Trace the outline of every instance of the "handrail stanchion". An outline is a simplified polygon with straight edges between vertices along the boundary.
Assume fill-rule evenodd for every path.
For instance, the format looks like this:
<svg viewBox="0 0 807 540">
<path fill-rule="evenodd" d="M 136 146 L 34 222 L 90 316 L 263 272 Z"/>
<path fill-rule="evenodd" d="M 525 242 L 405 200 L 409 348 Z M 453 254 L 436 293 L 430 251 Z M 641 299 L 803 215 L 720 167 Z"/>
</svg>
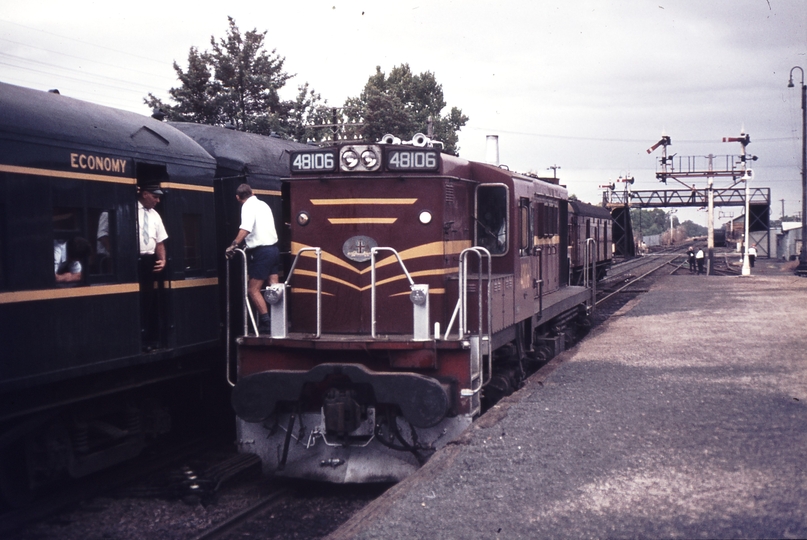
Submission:
<svg viewBox="0 0 807 540">
<path fill-rule="evenodd" d="M 283 293 L 281 301 L 285 303 L 288 297 L 288 289 L 295 270 L 302 253 L 314 251 L 317 262 L 317 298 L 316 302 L 317 310 L 316 338 L 321 337 L 322 331 L 322 250 L 318 247 L 307 247 L 299 250 L 296 255 L 283 286 Z M 283 309 L 284 316 L 287 311 Z"/>
<path fill-rule="evenodd" d="M 389 251 L 393 253 L 400 265 L 410 285 L 410 289 L 416 285 L 396 250 L 389 247 L 373 247 L 371 250 L 371 336 L 374 340 L 377 336 L 376 329 L 377 316 L 376 318 L 376 253 L 380 251 Z"/>
<path fill-rule="evenodd" d="M 590 281 L 592 290 L 591 307 L 593 308 L 596 302 L 596 257 L 590 255 L 590 245 L 595 245 L 595 238 L 587 238 L 586 241 L 585 260 L 584 273 L 584 286 L 588 288 Z M 589 264 L 591 264 L 591 268 L 589 271 Z"/>
<path fill-rule="evenodd" d="M 226 372 L 227 382 L 232 386 L 236 385 L 231 379 L 231 341 L 232 337 L 231 324 L 231 302 L 230 279 L 230 266 L 232 259 L 228 257 L 226 265 L 225 285 L 226 297 L 225 319 L 226 329 Z M 247 263 L 245 250 L 240 249 L 233 250 L 239 253 L 243 260 L 243 282 L 244 286 L 243 290 L 242 307 L 243 311 L 242 316 L 242 320 L 244 321 L 243 334 L 246 335 L 248 331 L 247 311 L 248 307 L 247 288 Z M 251 309 L 249 313 L 252 317 Z"/>
</svg>

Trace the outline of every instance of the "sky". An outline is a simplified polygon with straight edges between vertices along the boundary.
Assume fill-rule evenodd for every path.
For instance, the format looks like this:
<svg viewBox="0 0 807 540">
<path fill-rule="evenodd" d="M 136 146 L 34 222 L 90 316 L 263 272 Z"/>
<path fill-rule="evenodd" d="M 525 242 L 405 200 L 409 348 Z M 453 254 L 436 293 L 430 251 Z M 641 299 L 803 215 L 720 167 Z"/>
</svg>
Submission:
<svg viewBox="0 0 807 540">
<path fill-rule="evenodd" d="M 740 143 L 722 143 L 722 138 L 748 133 L 752 140 L 746 151 L 755 156 L 753 185 L 771 188 L 772 219 L 801 212 L 802 110 L 800 100 L 801 70 L 793 71 L 795 88 L 786 87 L 792 67 L 807 69 L 807 0 L 449 0 L 379 2 L 347 0 L 189 2 L 185 1 L 0 0 L 0 81 L 41 90 L 58 88 L 63 95 L 148 115 L 143 99 L 149 92 L 167 101 L 169 89 L 179 85 L 172 63 L 186 69 L 189 49 L 210 50 L 210 39 L 225 37 L 230 15 L 242 31 L 266 31 L 266 48 L 285 58 L 285 70 L 293 75 L 282 95 L 291 100 L 306 82 L 334 107 L 359 94 L 378 65 L 384 73 L 406 62 L 415 74 L 430 70 L 442 86 L 448 107 L 459 107 L 469 119 L 458 140 L 462 158 L 486 161 L 486 135 L 499 135 L 500 162 L 513 170 L 551 176 L 553 166 L 563 185 L 582 200 L 597 203 L 602 200 L 602 186 L 623 177 L 633 177 L 635 190 L 664 188 L 655 177 L 661 150 L 646 153 L 664 134 L 673 140 L 667 152 L 681 156 L 718 155 L 717 164 L 740 154 Z M 706 211 L 681 208 L 678 218 L 706 225 Z M 737 207 L 715 210 L 717 224 L 743 212 Z M 717 177 L 715 187 L 728 187 L 729 181 Z M 703 179 L 686 182 L 705 188 Z M 670 180 L 669 188 L 684 187 Z"/>
</svg>

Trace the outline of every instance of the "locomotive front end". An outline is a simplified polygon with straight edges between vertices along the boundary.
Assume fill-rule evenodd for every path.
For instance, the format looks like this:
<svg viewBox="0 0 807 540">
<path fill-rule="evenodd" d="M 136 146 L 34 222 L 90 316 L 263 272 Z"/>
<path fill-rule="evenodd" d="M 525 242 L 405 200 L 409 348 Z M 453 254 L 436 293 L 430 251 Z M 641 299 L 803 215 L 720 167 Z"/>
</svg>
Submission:
<svg viewBox="0 0 807 540">
<path fill-rule="evenodd" d="M 443 175 L 440 150 L 426 146 L 352 144 L 291 153 L 292 176 L 285 189 L 292 252 L 284 282 L 266 291 L 272 319 L 272 335 L 242 336 L 238 341 L 238 378 L 232 398 L 237 417 L 241 450 L 260 454 L 267 473 L 337 482 L 388 482 L 401 480 L 421 465 L 434 450 L 456 437 L 471 422 L 474 401 L 462 392 L 474 386 L 468 356 L 471 347 L 466 340 L 440 340 L 457 299 L 456 282 L 458 254 L 470 245 L 468 182 Z"/>
</svg>

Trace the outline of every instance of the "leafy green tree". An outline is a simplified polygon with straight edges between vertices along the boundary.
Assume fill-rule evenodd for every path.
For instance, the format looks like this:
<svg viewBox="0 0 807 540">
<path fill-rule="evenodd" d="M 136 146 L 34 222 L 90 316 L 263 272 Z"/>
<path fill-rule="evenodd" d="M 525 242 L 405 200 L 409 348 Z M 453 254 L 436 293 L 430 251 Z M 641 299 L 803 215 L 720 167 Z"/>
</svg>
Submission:
<svg viewBox="0 0 807 540">
<path fill-rule="evenodd" d="M 661 209 L 657 208 L 649 210 L 645 210 L 638 208 L 634 208 L 630 210 L 632 226 L 634 233 L 640 233 L 647 236 L 659 234 L 669 230 L 670 226 L 669 213 Z M 679 224 L 679 219 L 675 216 L 673 218 L 673 226 L 677 228 Z"/>
<path fill-rule="evenodd" d="M 442 88 L 431 71 L 413 75 L 407 63 L 393 68 L 387 76 L 380 67 L 376 67 L 376 73 L 370 77 L 361 95 L 346 99 L 343 116 L 349 122 L 361 124 L 360 135 L 367 140 L 379 140 L 383 135 L 390 133 L 404 140 L 409 140 L 417 133 L 427 133 L 431 121 L 434 139 L 443 142 L 445 146 L 444 151 L 454 154 L 458 153 L 458 131 L 467 123 L 468 119 L 459 108 L 453 107 L 445 114 L 442 113 L 446 106 Z"/>
<path fill-rule="evenodd" d="M 308 82 L 298 88 L 298 94 L 295 101 L 291 103 L 287 119 L 287 134 L 292 138 L 300 142 L 315 141 L 321 141 L 332 136 L 332 132 L 328 127 L 322 127 L 330 121 L 330 109 L 326 108 L 327 100 L 322 100 L 321 95 L 309 88 Z"/>
<path fill-rule="evenodd" d="M 693 238 L 691 237 L 705 236 L 709 233 L 707 227 L 700 225 L 695 223 L 690 220 L 686 220 L 681 225 L 685 230 L 688 237 Z"/>
<path fill-rule="evenodd" d="M 175 104 L 168 104 L 151 94 L 143 100 L 147 105 L 164 110 L 169 120 L 194 122 L 218 125 L 232 124 L 239 130 L 265 134 L 276 132 L 305 136 L 305 131 L 300 129 L 300 122 L 306 121 L 308 113 L 322 98 L 306 85 L 302 86 L 296 101 L 282 101 L 278 92 L 292 76 L 284 71 L 285 58 L 276 54 L 276 50 L 266 52 L 264 45 L 267 32 L 259 32 L 255 29 L 242 33 L 232 17 L 228 17 L 229 26 L 226 37 L 218 40 L 211 36 L 211 50 L 200 53 L 196 47 L 190 48 L 187 71 L 182 69 L 175 61 L 174 68 L 182 85 L 168 91 Z"/>
</svg>

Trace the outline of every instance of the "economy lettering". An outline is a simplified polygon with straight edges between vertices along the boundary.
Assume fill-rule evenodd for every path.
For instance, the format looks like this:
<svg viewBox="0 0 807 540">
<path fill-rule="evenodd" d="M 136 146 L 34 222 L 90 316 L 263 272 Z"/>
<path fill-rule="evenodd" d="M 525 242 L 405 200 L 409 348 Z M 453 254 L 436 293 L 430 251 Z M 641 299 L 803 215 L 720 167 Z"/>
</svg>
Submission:
<svg viewBox="0 0 807 540">
<path fill-rule="evenodd" d="M 111 172 L 125 174 L 126 163 L 126 159 L 105 157 L 100 156 L 70 153 L 70 164 L 72 168 L 98 171 Z"/>
</svg>

